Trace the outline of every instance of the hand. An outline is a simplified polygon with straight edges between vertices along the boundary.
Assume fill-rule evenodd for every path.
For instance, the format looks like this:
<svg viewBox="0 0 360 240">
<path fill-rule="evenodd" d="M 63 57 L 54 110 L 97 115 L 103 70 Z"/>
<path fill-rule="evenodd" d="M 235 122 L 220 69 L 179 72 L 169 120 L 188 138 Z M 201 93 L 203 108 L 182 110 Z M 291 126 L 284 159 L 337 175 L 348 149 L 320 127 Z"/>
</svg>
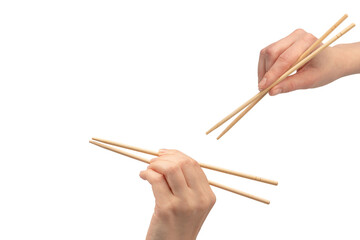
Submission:
<svg viewBox="0 0 360 240">
<path fill-rule="evenodd" d="M 269 95 L 276 95 L 280 93 L 284 93 L 300 89 L 305 89 L 319 87 L 327 84 L 343 76 L 354 73 L 354 69 L 349 69 L 349 66 L 355 65 L 359 66 L 359 55 L 356 61 L 351 53 L 354 53 L 354 47 L 357 48 L 357 53 L 359 53 L 359 44 L 351 46 L 340 45 L 333 47 L 329 47 L 324 50 L 300 69 L 294 74 L 288 77 L 271 89 Z M 274 82 L 292 66 L 296 63 L 301 54 L 307 50 L 317 39 L 312 35 L 299 28 L 286 37 L 276 42 L 261 50 L 258 67 L 258 72 L 259 90 L 263 90 L 269 86 Z"/>
<path fill-rule="evenodd" d="M 151 160 L 148 168 L 140 173 L 141 178 L 148 181 L 152 186 L 153 192 L 155 199 L 155 208 L 154 212 L 147 235 L 147 240 L 190 240 L 195 239 L 202 225 L 216 200 L 215 196 L 210 187 L 207 178 L 197 162 L 184 154 L 176 150 L 159 150 L 159 157 Z"/>
</svg>

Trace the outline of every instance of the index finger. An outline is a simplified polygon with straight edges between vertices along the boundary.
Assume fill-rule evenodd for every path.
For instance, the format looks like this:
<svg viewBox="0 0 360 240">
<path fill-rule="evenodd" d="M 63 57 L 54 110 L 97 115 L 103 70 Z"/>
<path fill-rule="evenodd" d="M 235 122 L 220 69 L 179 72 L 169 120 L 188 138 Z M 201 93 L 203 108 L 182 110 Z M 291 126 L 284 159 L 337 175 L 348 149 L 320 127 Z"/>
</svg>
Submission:
<svg viewBox="0 0 360 240">
<path fill-rule="evenodd" d="M 274 82 L 282 75 L 294 65 L 302 54 L 303 53 L 316 41 L 316 39 L 313 35 L 309 34 L 307 34 L 307 35 L 297 41 L 292 45 L 284 52 L 280 55 L 268 71 L 264 74 L 264 79 L 267 79 L 266 82 L 262 88 L 263 89 L 267 88 L 269 86 Z"/>
<path fill-rule="evenodd" d="M 260 51 L 260 53 L 258 65 L 258 81 L 260 82 L 263 78 L 265 74 L 271 67 L 279 56 L 295 42 L 303 32 L 303 31 L 299 30 L 295 30 L 294 32 L 276 42 L 271 44 Z"/>
</svg>

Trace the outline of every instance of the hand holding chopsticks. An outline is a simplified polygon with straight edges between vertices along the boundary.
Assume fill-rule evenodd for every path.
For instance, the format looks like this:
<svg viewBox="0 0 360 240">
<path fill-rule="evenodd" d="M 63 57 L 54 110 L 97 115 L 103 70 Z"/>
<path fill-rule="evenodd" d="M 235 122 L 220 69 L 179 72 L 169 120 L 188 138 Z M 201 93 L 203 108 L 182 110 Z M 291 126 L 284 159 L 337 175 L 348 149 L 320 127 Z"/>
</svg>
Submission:
<svg viewBox="0 0 360 240">
<path fill-rule="evenodd" d="M 114 147 L 108 146 L 110 145 L 127 149 L 144 153 L 149 154 L 155 156 L 159 156 L 159 153 L 154 151 L 131 146 L 124 144 L 102 139 L 97 138 L 93 138 L 93 140 L 90 140 L 90 143 L 106 149 L 123 155 L 149 164 L 150 162 L 148 159 L 141 157 Z M 213 166 L 207 164 L 199 163 L 201 167 L 233 175 L 257 181 L 274 185 L 276 185 L 279 183 L 276 181 L 267 179 L 255 176 L 226 169 Z M 209 180 L 209 184 L 216 187 L 247 197 L 254 200 L 268 204 L 270 203 L 270 201 L 247 193 L 215 182 Z"/>
<path fill-rule="evenodd" d="M 216 201 L 216 197 L 209 184 L 206 176 L 196 161 L 182 153 L 176 150 L 161 149 L 158 154 L 161 156 L 152 159 L 146 170 L 140 172 L 140 177 L 144 180 L 148 181 L 151 185 L 155 201 L 155 207 L 153 216 L 151 220 L 146 239 L 195 239 L 206 217 L 210 212 Z"/>
<path fill-rule="evenodd" d="M 319 44 L 339 25 L 348 17 L 345 14 L 341 19 L 334 24 L 324 35 L 315 42 L 300 56 L 295 64 L 278 78 L 278 79 L 265 89 L 260 92 L 250 99 L 227 116 L 222 120 L 207 131 L 207 135 L 213 131 L 240 112 L 241 112 L 218 137 L 217 139 L 219 139 L 228 131 L 249 111 L 276 85 L 281 82 L 285 79 L 291 74 L 295 71 L 302 67 L 312 59 L 318 54 L 355 26 L 355 24 L 350 25 L 342 31 L 327 42 L 319 47 Z"/>
</svg>

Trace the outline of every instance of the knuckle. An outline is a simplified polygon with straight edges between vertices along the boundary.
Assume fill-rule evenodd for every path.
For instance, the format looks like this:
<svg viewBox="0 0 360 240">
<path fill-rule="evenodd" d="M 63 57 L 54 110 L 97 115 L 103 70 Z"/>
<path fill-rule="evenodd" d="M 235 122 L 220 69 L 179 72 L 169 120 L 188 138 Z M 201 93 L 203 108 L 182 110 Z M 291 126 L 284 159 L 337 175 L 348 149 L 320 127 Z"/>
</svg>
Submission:
<svg viewBox="0 0 360 240">
<path fill-rule="evenodd" d="M 307 33 L 305 34 L 303 39 L 305 40 L 303 41 L 310 42 L 311 43 L 316 41 L 317 39 L 314 35 L 310 33 Z"/>
<path fill-rule="evenodd" d="M 164 179 L 162 175 L 157 175 L 153 177 L 153 182 L 155 183 L 159 183 L 163 181 Z"/>
<path fill-rule="evenodd" d="M 275 49 L 274 44 L 273 44 L 269 45 L 269 46 L 265 48 L 260 51 L 260 55 L 261 55 L 267 58 L 275 55 L 276 53 L 276 47 Z"/>
<path fill-rule="evenodd" d="M 196 167 L 200 167 L 200 164 L 195 160 L 191 158 L 190 157 L 189 164 L 190 162 L 191 166 Z"/>
<path fill-rule="evenodd" d="M 164 174 L 167 176 L 171 175 L 175 173 L 179 170 L 179 166 L 176 164 L 169 166 L 164 170 Z"/>
<path fill-rule="evenodd" d="M 267 48 L 262 48 L 264 49 L 260 50 L 260 56 L 266 56 L 267 52 Z"/>
<path fill-rule="evenodd" d="M 199 196 L 197 196 L 193 206 L 193 210 L 198 211 L 204 211 L 212 208 L 216 201 L 216 197 L 214 193 L 210 190 L 209 192 L 205 192 Z"/>
<path fill-rule="evenodd" d="M 292 65 L 292 63 L 290 59 L 286 56 L 283 54 L 279 56 L 277 60 L 277 62 L 281 64 L 283 66 L 288 67 Z"/>
<path fill-rule="evenodd" d="M 181 152 L 175 149 L 169 149 L 168 152 L 170 154 L 176 155 L 180 153 L 181 153 Z"/>
<path fill-rule="evenodd" d="M 268 86 L 269 86 L 274 83 L 277 78 L 277 73 L 275 72 L 279 70 L 276 69 L 272 69 L 268 71 L 264 76 L 264 78 L 266 78 L 267 79 L 266 84 Z"/>
<path fill-rule="evenodd" d="M 278 49 L 278 47 L 274 45 L 271 45 L 265 49 L 265 53 L 264 58 L 267 63 L 270 65 L 266 67 L 269 69 L 267 69 L 268 71 L 277 59 L 280 54 L 281 54 L 280 49 Z"/>
<path fill-rule="evenodd" d="M 298 29 L 294 30 L 293 34 L 300 35 L 302 35 L 307 32 L 305 30 L 301 28 L 296 28 Z"/>
<path fill-rule="evenodd" d="M 276 55 L 278 51 L 275 45 L 271 44 L 273 45 L 268 46 L 265 51 L 265 55 L 266 57 L 270 57 L 270 58 Z"/>
<path fill-rule="evenodd" d="M 150 163 L 152 163 L 156 162 L 159 158 L 152 158 L 150 161 Z"/>
<path fill-rule="evenodd" d="M 179 162 L 179 166 L 182 168 L 196 168 L 201 166 L 193 159 L 188 157 L 184 157 L 186 158 L 181 158 L 181 160 Z"/>
<path fill-rule="evenodd" d="M 180 158 L 179 159 L 179 163 L 183 166 L 191 166 L 195 165 L 195 163 L 196 161 L 189 157 L 184 156 Z"/>
<path fill-rule="evenodd" d="M 264 78 L 268 79 L 267 80 L 267 84 L 269 84 L 270 82 L 268 81 L 272 81 L 271 82 L 271 84 L 275 76 L 274 75 L 273 71 L 271 70 L 270 70 L 266 72 L 264 76 Z"/>
<path fill-rule="evenodd" d="M 202 197 L 198 200 L 196 208 L 198 209 L 196 210 L 203 210 L 208 208 L 209 202 L 210 204 L 209 198 L 206 197 L 208 196 L 204 196 Z"/>
<path fill-rule="evenodd" d="M 188 166 L 189 166 L 189 160 L 188 162 L 186 158 L 179 158 L 176 164 L 181 168 Z"/>
<path fill-rule="evenodd" d="M 210 205 L 213 206 L 214 206 L 214 205 L 216 202 L 216 195 L 212 192 L 211 191 L 210 200 Z"/>
<path fill-rule="evenodd" d="M 194 207 L 194 210 L 197 211 L 205 211 L 211 208 L 215 204 L 216 198 L 211 195 L 207 195 L 205 196 L 201 196 L 203 197 L 199 198 Z"/>
</svg>

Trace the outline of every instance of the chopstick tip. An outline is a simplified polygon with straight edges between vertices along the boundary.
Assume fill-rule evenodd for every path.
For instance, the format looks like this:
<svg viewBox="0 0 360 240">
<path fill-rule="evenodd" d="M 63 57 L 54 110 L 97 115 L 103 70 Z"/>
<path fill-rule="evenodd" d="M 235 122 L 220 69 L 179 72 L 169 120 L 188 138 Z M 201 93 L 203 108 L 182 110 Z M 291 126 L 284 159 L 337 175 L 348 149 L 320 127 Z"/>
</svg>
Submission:
<svg viewBox="0 0 360 240">
<path fill-rule="evenodd" d="M 219 140 L 225 133 L 224 132 L 220 134 L 216 139 Z"/>
<path fill-rule="evenodd" d="M 206 133 L 206 135 L 210 134 L 214 129 L 215 128 L 213 128 L 209 129 Z"/>
</svg>

